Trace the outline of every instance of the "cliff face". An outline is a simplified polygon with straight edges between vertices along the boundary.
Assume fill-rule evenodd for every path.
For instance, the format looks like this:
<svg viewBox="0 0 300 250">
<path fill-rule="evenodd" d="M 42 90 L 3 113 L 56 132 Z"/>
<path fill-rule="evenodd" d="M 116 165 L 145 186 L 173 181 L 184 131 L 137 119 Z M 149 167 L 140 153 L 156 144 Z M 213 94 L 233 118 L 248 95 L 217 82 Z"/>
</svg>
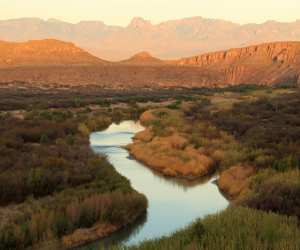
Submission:
<svg viewBox="0 0 300 250">
<path fill-rule="evenodd" d="M 293 63 L 300 62 L 300 42 L 277 42 L 273 43 L 269 43 L 242 48 L 232 49 L 224 51 L 209 53 L 196 56 L 182 59 L 176 62 L 181 65 L 188 65 L 207 66 L 214 65 L 220 63 L 223 67 L 227 64 L 241 63 L 244 64 L 257 62 L 258 63 L 268 62 L 279 63 Z"/>
<path fill-rule="evenodd" d="M 224 51 L 209 53 L 188 58 L 184 58 L 173 62 L 175 65 L 196 66 L 204 70 L 204 69 L 214 71 L 225 84 L 235 84 L 250 83 L 265 84 L 288 83 L 292 82 L 295 83 L 299 82 L 300 68 L 300 42 L 276 42 L 272 43 L 258 45 Z"/>
<path fill-rule="evenodd" d="M 0 51 L 1 55 L 0 60 L 0 66 L 15 66 L 34 65 L 38 66 L 45 65 L 84 65 L 104 63 L 104 61 L 95 57 L 81 49 L 77 47 L 72 43 L 64 42 L 52 39 L 48 39 L 44 40 L 35 40 L 22 43 L 15 43 L 0 41 Z"/>
</svg>

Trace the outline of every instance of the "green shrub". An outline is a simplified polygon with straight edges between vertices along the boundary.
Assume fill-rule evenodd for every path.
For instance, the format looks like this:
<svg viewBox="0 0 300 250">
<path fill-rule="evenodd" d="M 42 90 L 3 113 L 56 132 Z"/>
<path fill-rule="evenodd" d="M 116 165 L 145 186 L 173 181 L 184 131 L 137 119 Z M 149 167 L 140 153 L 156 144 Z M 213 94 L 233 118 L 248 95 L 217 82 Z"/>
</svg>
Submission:
<svg viewBox="0 0 300 250">
<path fill-rule="evenodd" d="M 296 170 L 283 173 L 279 173 L 267 171 L 263 171 L 253 178 L 251 183 L 250 190 L 247 195 L 240 200 L 239 203 L 253 208 L 260 209 L 267 211 L 272 211 L 278 213 L 294 216 L 300 217 L 300 173 L 297 169 Z"/>
<path fill-rule="evenodd" d="M 206 217 L 188 228 L 177 232 L 168 237 L 164 237 L 155 240 L 145 241 L 137 246 L 124 248 L 130 250 L 170 250 L 195 249 L 199 250 L 214 249 L 246 250 L 261 249 L 272 249 L 276 250 L 287 249 L 298 249 L 300 244 L 300 232 L 297 219 L 292 217 L 282 216 L 273 213 L 269 213 L 247 208 L 236 207 L 230 208 L 219 214 Z M 201 237 L 192 237 L 199 229 Z M 112 249 L 125 249 L 116 247 Z"/>
</svg>

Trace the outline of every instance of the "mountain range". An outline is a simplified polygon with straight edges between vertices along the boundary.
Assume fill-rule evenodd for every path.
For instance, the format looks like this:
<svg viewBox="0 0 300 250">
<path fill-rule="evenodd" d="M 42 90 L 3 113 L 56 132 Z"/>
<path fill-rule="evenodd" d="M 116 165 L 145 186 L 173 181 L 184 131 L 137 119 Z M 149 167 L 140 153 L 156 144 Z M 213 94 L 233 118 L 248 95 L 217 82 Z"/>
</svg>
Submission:
<svg viewBox="0 0 300 250">
<path fill-rule="evenodd" d="M 172 60 L 164 60 L 154 57 L 149 52 L 141 52 L 125 60 L 117 62 L 111 62 L 98 58 L 78 47 L 73 43 L 50 39 L 17 43 L 13 42 L 0 42 L 0 83 L 4 84 L 18 82 L 23 82 L 38 85 L 50 85 L 79 86 L 95 84 L 102 87 L 115 88 L 136 88 L 183 87 L 187 88 L 196 87 L 221 87 L 230 85 L 249 84 L 271 85 L 278 84 L 300 84 L 300 42 L 274 42 L 227 50 L 202 54 L 195 56 Z"/>
<path fill-rule="evenodd" d="M 154 55 L 160 58 L 169 59 L 178 58 L 208 52 L 257 44 L 266 42 L 279 41 L 288 41 L 300 40 L 300 20 L 289 23 L 283 23 L 274 21 L 270 21 L 260 24 L 245 24 L 243 25 L 227 21 L 215 19 L 210 19 L 199 17 L 194 17 L 185 19 L 166 21 L 158 24 L 154 24 L 142 18 L 134 18 L 127 27 L 105 25 L 102 21 L 84 21 L 74 24 L 54 19 L 44 20 L 36 18 L 25 18 L 0 21 L 0 40 L 24 42 L 28 40 L 53 38 L 55 39 L 73 42 L 85 50 L 93 54 L 106 60 L 111 60 L 115 61 L 124 60 L 132 55 L 142 51 L 149 51 Z"/>
</svg>

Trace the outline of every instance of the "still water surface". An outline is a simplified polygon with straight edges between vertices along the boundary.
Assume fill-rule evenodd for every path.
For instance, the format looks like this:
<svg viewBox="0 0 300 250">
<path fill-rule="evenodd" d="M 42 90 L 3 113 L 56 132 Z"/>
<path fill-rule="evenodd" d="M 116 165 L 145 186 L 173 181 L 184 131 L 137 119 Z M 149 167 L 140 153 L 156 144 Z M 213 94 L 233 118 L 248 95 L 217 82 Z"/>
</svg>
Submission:
<svg viewBox="0 0 300 250">
<path fill-rule="evenodd" d="M 134 134 L 144 129 L 140 124 L 132 121 L 125 121 L 119 124 L 113 124 L 104 131 L 92 133 L 90 137 L 91 146 L 94 152 L 106 155 L 111 163 L 119 173 L 129 179 L 133 188 L 142 193 L 147 197 L 149 205 L 146 215 L 133 225 L 124 229 L 103 241 L 94 243 L 89 245 L 89 249 L 96 249 L 99 244 L 111 245 L 112 242 L 127 245 L 133 245 L 138 243 L 143 240 L 166 236 L 186 226 L 191 223 L 197 218 L 216 213 L 224 209 L 228 206 L 228 202 L 222 195 L 214 183 L 215 177 L 205 180 L 190 182 L 181 180 L 166 178 L 151 170 L 130 157 L 128 151 L 121 147 L 132 142 L 132 138 Z"/>
</svg>

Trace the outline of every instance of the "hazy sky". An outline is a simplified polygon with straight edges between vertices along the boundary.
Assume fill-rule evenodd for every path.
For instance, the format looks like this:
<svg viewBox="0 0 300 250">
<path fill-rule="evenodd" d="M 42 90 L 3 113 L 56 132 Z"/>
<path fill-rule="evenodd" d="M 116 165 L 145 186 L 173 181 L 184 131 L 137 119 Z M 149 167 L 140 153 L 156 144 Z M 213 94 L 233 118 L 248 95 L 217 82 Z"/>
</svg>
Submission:
<svg viewBox="0 0 300 250">
<path fill-rule="evenodd" d="M 177 19 L 185 17 L 200 16 L 210 18 L 219 18 L 241 23 L 255 22 L 260 23 L 269 20 L 274 20 L 286 22 L 294 21 L 300 18 L 300 0 L 0 0 L 0 19 L 6 19 L 24 17 L 39 17 L 44 19 L 55 18 L 75 23 L 81 20 L 103 20 L 106 24 L 110 24 L 126 26 L 133 17 L 139 16 L 150 20 L 155 23 L 171 19 Z"/>
</svg>

